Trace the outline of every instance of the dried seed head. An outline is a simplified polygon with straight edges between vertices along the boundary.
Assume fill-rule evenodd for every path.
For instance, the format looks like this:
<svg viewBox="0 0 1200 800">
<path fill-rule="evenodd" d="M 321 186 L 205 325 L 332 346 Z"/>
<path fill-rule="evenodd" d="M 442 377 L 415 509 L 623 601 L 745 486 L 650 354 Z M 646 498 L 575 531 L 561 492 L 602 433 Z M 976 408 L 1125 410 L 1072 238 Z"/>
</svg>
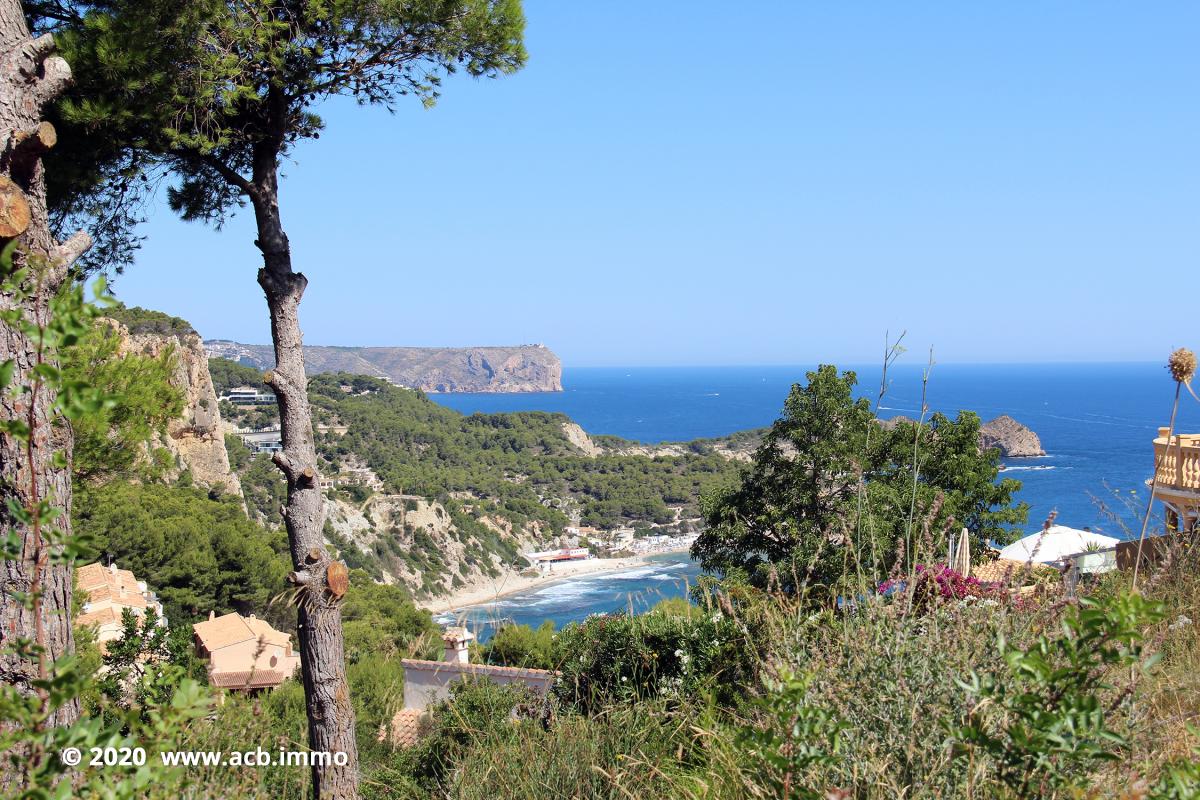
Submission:
<svg viewBox="0 0 1200 800">
<path fill-rule="evenodd" d="M 1196 372 L 1197 366 L 1197 358 L 1194 352 L 1186 348 L 1180 348 L 1172 352 L 1168 360 L 1168 368 L 1174 380 L 1180 383 L 1190 383 Z"/>
</svg>

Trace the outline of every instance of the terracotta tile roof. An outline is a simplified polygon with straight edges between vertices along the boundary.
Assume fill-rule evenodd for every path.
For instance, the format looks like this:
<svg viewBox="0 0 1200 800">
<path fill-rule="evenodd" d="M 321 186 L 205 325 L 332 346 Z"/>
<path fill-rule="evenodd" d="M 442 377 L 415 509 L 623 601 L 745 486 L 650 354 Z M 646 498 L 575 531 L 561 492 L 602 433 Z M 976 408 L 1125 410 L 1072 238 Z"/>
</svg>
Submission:
<svg viewBox="0 0 1200 800">
<path fill-rule="evenodd" d="M 451 672 L 474 675 L 493 675 L 520 678 L 542 678 L 553 677 L 559 673 L 549 670 L 488 665 L 415 659 L 403 659 L 402 664 L 405 669 L 427 670 L 438 672 Z"/>
<path fill-rule="evenodd" d="M 89 602 L 97 602 L 108 599 L 130 606 L 143 607 L 147 605 L 134 573 L 128 570 L 114 570 L 99 563 L 93 563 L 78 568 L 75 573 L 77 586 L 88 595 Z"/>
<path fill-rule="evenodd" d="M 246 620 L 239 614 L 235 612 L 193 624 L 193 630 L 205 648 L 210 652 L 238 643 L 257 638 L 253 630 L 246 624 Z"/>
<path fill-rule="evenodd" d="M 265 621 L 252 616 L 248 618 L 244 618 L 245 623 L 249 626 L 256 638 L 261 637 L 265 642 L 290 648 L 291 642 L 290 634 L 276 630 L 270 624 Z"/>
<path fill-rule="evenodd" d="M 389 741 L 395 747 L 405 748 L 414 746 L 428 730 L 430 720 L 425 711 L 420 709 L 404 709 L 397 712 L 392 719 L 390 725 L 383 727 L 380 732 L 379 741 Z"/>
<path fill-rule="evenodd" d="M 250 640 L 257 640 L 261 639 L 267 643 L 283 646 L 290 650 L 291 642 L 290 634 L 276 630 L 265 621 L 254 617 L 244 617 L 238 613 L 235 612 L 193 624 L 192 628 L 206 650 L 210 652 Z"/>
<path fill-rule="evenodd" d="M 104 585 L 86 590 L 87 602 L 98 603 L 105 601 L 111 601 L 116 604 L 133 608 L 146 608 L 148 603 L 140 592 L 127 592 L 122 596 L 116 588 Z"/>
<path fill-rule="evenodd" d="M 246 671 L 226 672 L 214 672 L 209 675 L 210 684 L 215 688 L 246 689 L 272 687 L 280 685 L 287 676 L 280 672 L 272 670 L 250 670 Z"/>
<path fill-rule="evenodd" d="M 76 617 L 74 624 L 78 627 L 84 627 L 92 625 L 102 625 L 112 623 L 121 624 L 121 615 L 116 609 L 109 607 L 92 612 L 81 614 Z"/>
</svg>

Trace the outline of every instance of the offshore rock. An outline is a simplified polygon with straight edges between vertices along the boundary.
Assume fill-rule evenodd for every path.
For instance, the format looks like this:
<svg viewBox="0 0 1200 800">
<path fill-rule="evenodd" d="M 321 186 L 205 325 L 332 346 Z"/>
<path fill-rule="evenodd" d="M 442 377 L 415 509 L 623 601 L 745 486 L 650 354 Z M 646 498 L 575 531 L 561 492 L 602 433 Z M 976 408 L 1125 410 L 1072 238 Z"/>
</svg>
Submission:
<svg viewBox="0 0 1200 800">
<path fill-rule="evenodd" d="M 979 435 L 981 449 L 985 450 L 995 448 L 1000 450 L 1002 456 L 1010 458 L 1039 457 L 1045 455 L 1039 437 L 1029 428 L 1005 414 L 986 423 L 981 427 Z"/>
</svg>

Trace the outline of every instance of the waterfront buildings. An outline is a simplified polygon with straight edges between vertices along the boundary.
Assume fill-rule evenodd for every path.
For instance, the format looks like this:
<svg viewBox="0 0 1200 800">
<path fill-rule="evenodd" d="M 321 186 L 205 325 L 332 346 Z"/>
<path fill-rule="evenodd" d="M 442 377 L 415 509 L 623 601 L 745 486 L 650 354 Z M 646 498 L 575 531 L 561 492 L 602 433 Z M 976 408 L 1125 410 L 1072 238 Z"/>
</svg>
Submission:
<svg viewBox="0 0 1200 800">
<path fill-rule="evenodd" d="M 272 404 L 277 400 L 272 392 L 261 392 L 254 387 L 242 386 L 230 389 L 219 398 L 238 406 Z"/>
</svg>

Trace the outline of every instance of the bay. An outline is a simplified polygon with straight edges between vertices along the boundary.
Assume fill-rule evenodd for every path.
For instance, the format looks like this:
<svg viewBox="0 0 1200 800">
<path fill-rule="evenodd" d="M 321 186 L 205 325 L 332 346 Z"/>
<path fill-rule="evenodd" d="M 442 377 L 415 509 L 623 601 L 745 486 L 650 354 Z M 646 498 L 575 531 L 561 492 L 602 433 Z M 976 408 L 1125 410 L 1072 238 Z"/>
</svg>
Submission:
<svg viewBox="0 0 1200 800">
<path fill-rule="evenodd" d="M 926 386 L 921 385 L 926 366 L 904 362 L 891 367 L 884 397 L 878 402 L 882 371 L 878 365 L 853 365 L 859 379 L 857 394 L 879 403 L 879 417 L 920 416 L 923 392 L 927 409 L 952 414 L 971 409 L 986 420 L 1006 413 L 1037 432 L 1047 453 L 1044 458 L 1005 460 L 1003 475 L 1023 482 L 1018 498 L 1031 506 L 1026 531 L 1036 531 L 1051 511 L 1057 512 L 1057 523 L 1079 528 L 1088 527 L 1122 539 L 1138 528 L 1153 464 L 1152 440 L 1159 426 L 1167 426 L 1175 387 L 1163 365 L 1144 363 L 1006 364 L 934 364 Z M 803 382 L 811 365 L 784 366 L 584 368 L 564 368 L 563 393 L 432 395 L 437 402 L 463 412 L 553 411 L 565 413 L 591 434 L 610 434 L 647 443 L 717 437 L 770 424 L 777 418 L 792 383 Z M 673 568 L 661 567 L 642 576 L 601 575 L 544 587 L 528 596 L 514 595 L 489 612 L 535 624 L 546 618 L 561 624 L 597 611 L 613 610 L 631 597 L 635 603 L 653 587 L 660 597 L 682 595 L 685 578 L 696 575 L 696 566 L 676 556 Z M 1200 405 L 1184 392 L 1176 430 L 1200 432 Z"/>
</svg>

